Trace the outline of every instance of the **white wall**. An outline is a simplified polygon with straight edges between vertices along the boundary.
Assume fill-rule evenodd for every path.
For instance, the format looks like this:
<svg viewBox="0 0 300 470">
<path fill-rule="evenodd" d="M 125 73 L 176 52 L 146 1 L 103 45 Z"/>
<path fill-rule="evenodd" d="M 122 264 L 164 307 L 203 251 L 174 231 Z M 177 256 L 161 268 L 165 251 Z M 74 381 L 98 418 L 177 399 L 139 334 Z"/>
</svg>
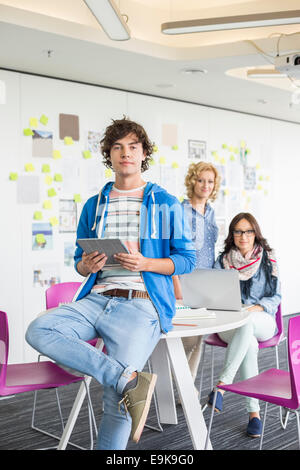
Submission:
<svg viewBox="0 0 300 470">
<path fill-rule="evenodd" d="M 225 213 L 226 225 L 237 210 L 247 209 L 256 216 L 270 245 L 277 250 L 283 290 L 283 313 L 288 314 L 300 311 L 299 286 L 297 268 L 300 263 L 300 255 L 295 245 L 300 229 L 300 222 L 297 216 L 298 188 L 298 176 L 300 168 L 300 158 L 298 145 L 299 126 L 273 120 L 146 96 L 56 80 L 24 75 L 0 70 L 0 80 L 6 81 L 7 93 L 7 103 L 0 106 L 0 151 L 1 239 L 2 255 L 0 278 L 0 308 L 8 313 L 10 325 L 10 362 L 35 360 L 36 354 L 25 342 L 24 337 L 27 325 L 44 307 L 44 288 L 33 287 L 33 264 L 55 262 L 61 266 L 61 281 L 82 279 L 71 269 L 63 265 L 63 241 L 75 241 L 75 234 L 60 234 L 57 227 L 53 227 L 53 250 L 42 252 L 32 250 L 32 218 L 35 210 L 41 210 L 41 203 L 46 198 L 46 190 L 40 170 L 42 163 L 50 163 L 52 172 L 61 172 L 65 161 L 74 161 L 74 168 L 78 168 L 79 182 L 74 183 L 74 193 L 80 192 L 84 200 L 91 195 L 88 186 L 88 177 L 96 168 L 99 173 L 99 188 L 106 181 L 101 160 L 84 160 L 81 153 L 86 144 L 86 131 L 91 130 L 103 130 L 113 118 L 120 118 L 124 114 L 144 125 L 150 137 L 160 148 L 155 157 L 156 165 L 144 176 L 160 182 L 162 178 L 178 198 L 183 195 L 183 178 L 189 161 L 187 157 L 187 140 L 192 139 L 206 141 L 209 159 L 213 161 L 210 151 L 217 150 L 220 156 L 226 157 L 226 171 L 230 172 L 229 151 L 221 149 L 224 143 L 236 146 L 244 139 L 250 149 L 249 165 L 260 165 L 262 176 L 269 175 L 268 194 L 258 191 L 246 193 L 237 187 L 225 189 L 234 190 L 239 194 L 238 204 L 230 205 L 226 195 Z M 44 113 L 50 118 L 46 129 L 53 130 L 54 149 L 60 149 L 63 155 L 62 161 L 31 157 L 32 139 L 23 135 L 23 129 L 29 126 L 29 117 L 39 117 Z M 16 170 L 21 176 L 26 162 L 33 162 L 41 179 L 41 202 L 36 204 L 17 204 L 17 182 L 9 181 L 9 173 Z M 59 138 L 58 113 L 77 114 L 80 120 L 80 142 L 67 149 Z M 178 151 L 161 145 L 161 128 L 164 123 L 178 124 Z M 159 166 L 158 161 L 161 155 L 167 159 L 167 166 Z M 57 215 L 57 198 L 53 198 L 53 215 Z M 179 169 L 171 170 L 171 162 L 179 162 Z M 50 215 L 43 210 L 44 222 Z M 65 196 L 63 185 L 58 196 Z"/>
</svg>

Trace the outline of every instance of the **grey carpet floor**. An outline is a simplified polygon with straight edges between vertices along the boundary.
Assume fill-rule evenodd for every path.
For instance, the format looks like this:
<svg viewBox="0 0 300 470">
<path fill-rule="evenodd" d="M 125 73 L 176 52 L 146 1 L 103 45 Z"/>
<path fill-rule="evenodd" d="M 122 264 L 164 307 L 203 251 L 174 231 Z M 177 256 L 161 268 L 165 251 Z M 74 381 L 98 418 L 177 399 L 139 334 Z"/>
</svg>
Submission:
<svg viewBox="0 0 300 470">
<path fill-rule="evenodd" d="M 0 450 L 31 450 L 56 445 L 58 441 L 43 435 L 30 428 L 33 398 L 33 393 L 27 393 L 0 401 Z M 257 450 L 259 445 L 258 439 L 252 439 L 246 436 L 245 431 L 248 419 L 243 397 L 228 392 L 224 398 L 224 411 L 214 417 L 211 439 L 214 450 Z M 163 425 L 163 432 L 158 432 L 145 428 L 139 443 L 129 442 L 127 450 L 151 450 L 155 451 L 180 450 L 193 450 L 182 408 L 179 404 L 177 408 L 178 418 L 178 425 Z M 264 442 L 264 450 L 298 450 L 297 426 L 295 418 L 290 418 L 286 430 L 281 429 L 279 419 L 278 408 L 269 405 Z M 37 417 L 36 424 L 49 432 L 60 434 L 61 430 L 60 423 L 56 407 L 55 394 L 54 390 L 44 390 L 39 392 Z M 84 402 L 71 438 L 72 442 L 84 447 L 89 447 L 88 411 Z M 78 389 L 77 383 L 59 390 L 64 418 L 68 417 Z M 97 421 L 101 421 L 102 409 L 102 388 L 96 381 L 92 380 L 91 387 L 91 396 Z M 273 349 L 259 351 L 259 367 L 261 371 L 275 366 L 275 353 Z M 204 373 L 203 398 L 210 392 L 210 355 L 208 350 L 206 354 Z M 220 373 L 224 358 L 224 348 L 215 348 L 215 378 Z M 286 342 L 279 347 L 280 367 L 286 370 Z M 152 403 L 147 423 L 156 426 L 155 409 Z M 207 424 L 210 416 L 210 409 L 206 409 L 204 414 Z M 284 317 L 285 331 L 287 331 L 288 317 Z M 199 386 L 199 376 L 195 384 Z M 68 445 L 68 450 L 75 449 Z"/>
</svg>

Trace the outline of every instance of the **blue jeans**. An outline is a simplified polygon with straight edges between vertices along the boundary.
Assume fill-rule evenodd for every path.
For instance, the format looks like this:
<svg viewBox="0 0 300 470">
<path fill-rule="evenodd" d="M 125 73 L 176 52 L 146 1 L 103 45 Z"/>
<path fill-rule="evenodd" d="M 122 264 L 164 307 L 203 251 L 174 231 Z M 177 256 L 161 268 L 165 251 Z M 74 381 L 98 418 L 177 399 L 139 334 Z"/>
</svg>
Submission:
<svg viewBox="0 0 300 470">
<path fill-rule="evenodd" d="M 98 435 L 97 449 L 108 450 L 121 450 L 126 448 L 131 429 L 131 418 L 118 411 L 118 403 L 122 398 L 122 392 L 133 371 L 142 370 L 152 352 L 160 338 L 161 331 L 158 315 L 151 301 L 147 299 L 135 298 L 112 297 L 91 293 L 79 301 L 63 305 L 37 318 L 30 324 L 26 333 L 26 340 L 35 349 L 53 360 L 82 373 L 93 377 L 104 386 L 104 412 Z M 85 342 L 98 336 L 103 339 L 106 349 L 106 354 Z"/>
</svg>

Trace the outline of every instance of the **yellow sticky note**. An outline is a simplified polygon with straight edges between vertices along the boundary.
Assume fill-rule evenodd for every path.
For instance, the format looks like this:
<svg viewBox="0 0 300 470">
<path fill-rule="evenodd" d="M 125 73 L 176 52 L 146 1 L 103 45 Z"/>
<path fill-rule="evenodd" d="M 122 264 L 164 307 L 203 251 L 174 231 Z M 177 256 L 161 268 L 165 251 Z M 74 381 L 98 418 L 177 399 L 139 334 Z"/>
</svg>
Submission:
<svg viewBox="0 0 300 470">
<path fill-rule="evenodd" d="M 55 217 L 51 217 L 50 219 L 50 223 L 53 227 L 54 226 L 58 225 L 58 219 Z"/>
<path fill-rule="evenodd" d="M 221 158 L 220 161 L 221 164 L 224 165 L 226 164 L 226 162 L 225 158 Z"/>
<path fill-rule="evenodd" d="M 40 118 L 40 122 L 44 125 L 47 125 L 48 121 L 48 117 L 47 116 L 43 114 Z"/>
<path fill-rule="evenodd" d="M 61 152 L 58 150 L 54 150 L 53 153 L 53 158 L 56 159 L 61 159 L 62 157 Z"/>
<path fill-rule="evenodd" d="M 230 161 L 235 161 L 236 159 L 234 155 L 232 153 L 230 156 Z"/>
<path fill-rule="evenodd" d="M 219 158 L 218 154 L 214 154 L 214 158 L 215 162 L 219 162 L 220 160 L 220 156 Z"/>
<path fill-rule="evenodd" d="M 80 203 L 82 201 L 81 196 L 80 194 L 74 194 L 74 199 L 75 203 Z"/>
<path fill-rule="evenodd" d="M 32 117 L 29 119 L 30 127 L 33 128 L 37 128 L 38 126 L 38 119 L 34 117 Z"/>
<path fill-rule="evenodd" d="M 178 145 L 173 145 L 172 148 L 172 150 L 178 150 Z"/>
<path fill-rule="evenodd" d="M 46 240 L 44 234 L 37 234 L 35 238 L 37 243 L 40 244 L 46 243 Z"/>
<path fill-rule="evenodd" d="M 26 136 L 32 136 L 34 134 L 32 130 L 29 128 L 27 128 L 23 130 L 23 134 Z"/>
<path fill-rule="evenodd" d="M 52 197 L 57 195 L 57 194 L 54 188 L 50 188 L 48 191 L 48 197 Z"/>
<path fill-rule="evenodd" d="M 44 200 L 43 207 L 45 209 L 52 209 L 52 202 L 50 200 L 46 200 L 45 202 Z"/>
<path fill-rule="evenodd" d="M 217 154 L 217 150 L 216 152 L 215 150 L 211 152 L 212 156 L 214 156 L 214 158 Z"/>
<path fill-rule="evenodd" d="M 172 168 L 175 169 L 179 168 L 179 164 L 177 162 L 173 162 L 172 164 Z"/>
<path fill-rule="evenodd" d="M 33 216 L 34 220 L 42 220 L 43 218 L 42 212 L 40 211 L 36 211 Z"/>
<path fill-rule="evenodd" d="M 25 171 L 27 172 L 31 172 L 35 171 L 34 165 L 31 163 L 26 163 L 25 166 Z"/>
<path fill-rule="evenodd" d="M 257 190 L 262 190 L 262 188 L 263 190 L 262 185 L 258 184 L 257 186 Z"/>
<path fill-rule="evenodd" d="M 229 151 L 232 152 L 234 151 L 234 147 L 233 146 L 229 146 Z"/>
<path fill-rule="evenodd" d="M 49 175 L 48 174 L 45 178 L 45 184 L 50 185 L 52 184 L 53 180 L 53 178 Z"/>
<path fill-rule="evenodd" d="M 234 148 L 234 153 L 237 154 L 239 153 L 239 148 L 237 147 Z"/>
<path fill-rule="evenodd" d="M 105 170 L 105 178 L 110 178 L 112 175 L 113 174 L 112 169 L 108 168 L 106 169 Z"/>
<path fill-rule="evenodd" d="M 160 157 L 159 159 L 159 163 L 162 165 L 164 165 L 166 162 L 166 158 L 164 157 Z"/>
<path fill-rule="evenodd" d="M 12 181 L 16 181 L 18 178 L 18 173 L 14 172 L 11 172 L 9 176 L 9 179 Z"/>
<path fill-rule="evenodd" d="M 157 153 L 158 152 L 158 148 L 155 144 L 153 147 L 153 153 Z"/>
<path fill-rule="evenodd" d="M 224 194 L 225 196 L 229 195 L 229 191 L 226 187 L 226 189 L 224 189 Z"/>
<path fill-rule="evenodd" d="M 83 158 L 88 159 L 92 158 L 92 155 L 90 151 L 88 150 L 82 152 L 83 154 Z"/>
<path fill-rule="evenodd" d="M 261 167 L 260 163 L 257 163 L 256 165 L 256 169 L 260 169 Z"/>
<path fill-rule="evenodd" d="M 180 196 L 179 199 L 180 202 L 183 202 L 184 198 L 184 196 Z"/>
<path fill-rule="evenodd" d="M 149 165 L 152 166 L 154 166 L 156 163 L 154 159 L 152 157 L 149 161 Z"/>
<path fill-rule="evenodd" d="M 222 148 L 225 149 L 227 149 L 228 145 L 227 147 L 227 144 L 223 143 L 225 144 L 222 144 Z"/>
<path fill-rule="evenodd" d="M 240 143 L 240 147 L 243 148 L 247 147 L 246 146 L 246 143 L 243 139 Z"/>
<path fill-rule="evenodd" d="M 43 164 L 42 167 L 42 172 L 45 173 L 50 173 L 51 169 L 50 171 L 50 165 L 46 164 Z"/>
<path fill-rule="evenodd" d="M 258 179 L 260 180 L 258 181 L 263 181 L 264 179 L 264 178 L 261 174 Z"/>
<path fill-rule="evenodd" d="M 268 194 L 268 190 L 264 190 L 264 195 L 267 196 Z"/>
<path fill-rule="evenodd" d="M 63 180 L 63 178 L 61 174 L 57 173 L 54 175 L 54 181 L 57 182 L 62 182 Z"/>
<path fill-rule="evenodd" d="M 73 145 L 74 141 L 73 143 L 73 138 L 68 136 L 67 135 L 64 139 L 65 146 L 66 145 Z"/>
</svg>

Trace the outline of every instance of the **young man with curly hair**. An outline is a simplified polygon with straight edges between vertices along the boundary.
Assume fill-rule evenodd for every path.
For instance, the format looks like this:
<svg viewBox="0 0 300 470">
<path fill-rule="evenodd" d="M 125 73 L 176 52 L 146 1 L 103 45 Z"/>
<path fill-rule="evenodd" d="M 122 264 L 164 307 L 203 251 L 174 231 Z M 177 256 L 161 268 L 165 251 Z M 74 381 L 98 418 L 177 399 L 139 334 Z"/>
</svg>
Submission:
<svg viewBox="0 0 300 470">
<path fill-rule="evenodd" d="M 126 449 L 130 431 L 133 441 L 138 442 L 146 420 L 156 380 L 156 375 L 142 372 L 144 366 L 160 338 L 161 333 L 167 333 L 172 327 L 172 318 L 175 312 L 175 299 L 171 275 L 190 272 L 195 266 L 195 252 L 188 225 L 184 220 L 182 207 L 176 198 L 157 185 L 143 180 L 141 173 L 147 169 L 152 152 L 152 145 L 143 127 L 125 118 L 113 122 L 106 130 L 101 146 L 105 165 L 113 169 L 116 181 L 107 183 L 99 194 L 89 199 L 84 205 L 77 230 L 77 238 L 120 238 L 130 252 L 115 254 L 121 269 L 105 269 L 107 258 L 105 253 L 85 254 L 78 244 L 75 254 L 75 268 L 85 278 L 72 303 L 58 308 L 39 317 L 28 327 L 26 339 L 34 348 L 56 361 L 93 377 L 104 386 L 104 411 L 98 438 L 97 449 Z M 87 341 L 97 336 L 103 338 L 106 349 L 104 353 L 89 345 Z"/>
</svg>

